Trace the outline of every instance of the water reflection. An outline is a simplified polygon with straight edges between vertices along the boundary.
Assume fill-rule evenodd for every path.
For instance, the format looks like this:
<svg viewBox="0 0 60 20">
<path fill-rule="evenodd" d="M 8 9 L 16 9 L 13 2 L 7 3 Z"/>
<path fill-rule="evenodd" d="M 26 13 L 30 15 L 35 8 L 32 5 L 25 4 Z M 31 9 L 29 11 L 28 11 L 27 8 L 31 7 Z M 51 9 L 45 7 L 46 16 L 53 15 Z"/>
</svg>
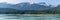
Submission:
<svg viewBox="0 0 60 20">
<path fill-rule="evenodd" d="M 17 14 L 12 14 L 14 15 L 10 14 L 0 14 L 0 20 L 60 20 L 60 16 L 28 16 Z"/>
</svg>

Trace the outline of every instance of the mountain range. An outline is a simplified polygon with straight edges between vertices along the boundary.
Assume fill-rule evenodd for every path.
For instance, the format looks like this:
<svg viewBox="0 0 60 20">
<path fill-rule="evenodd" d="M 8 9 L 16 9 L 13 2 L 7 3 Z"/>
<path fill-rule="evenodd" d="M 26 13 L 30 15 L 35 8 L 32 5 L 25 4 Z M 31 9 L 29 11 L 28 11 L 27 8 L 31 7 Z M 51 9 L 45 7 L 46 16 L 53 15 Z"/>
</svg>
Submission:
<svg viewBox="0 0 60 20">
<path fill-rule="evenodd" d="M 2 3 L 0 3 L 0 7 L 3 8 L 11 8 L 15 9 L 26 10 L 39 10 L 46 9 L 53 8 L 53 6 L 52 5 L 48 5 L 44 2 L 45 3 L 35 3 L 31 4 L 27 2 L 21 2 L 23 3 L 14 4 Z"/>
<path fill-rule="evenodd" d="M 32 13 L 37 12 L 41 12 L 41 11 L 45 12 L 47 10 L 48 12 L 48 9 L 55 8 L 53 6 L 49 4 L 48 6 L 45 2 L 43 3 L 35 3 L 31 4 L 27 2 L 21 2 L 23 3 L 14 4 L 2 3 L 0 3 L 0 13 L 6 13 L 7 14 L 8 13 L 13 14 L 17 14 L 21 13 L 22 14 L 26 12 L 34 12 Z"/>
</svg>

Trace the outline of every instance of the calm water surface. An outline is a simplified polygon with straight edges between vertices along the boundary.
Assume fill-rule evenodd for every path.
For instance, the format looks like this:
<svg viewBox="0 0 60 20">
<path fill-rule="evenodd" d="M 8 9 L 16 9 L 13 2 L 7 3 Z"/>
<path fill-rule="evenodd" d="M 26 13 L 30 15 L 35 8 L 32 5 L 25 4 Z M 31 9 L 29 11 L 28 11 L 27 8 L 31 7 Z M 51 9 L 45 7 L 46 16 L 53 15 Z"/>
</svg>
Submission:
<svg viewBox="0 0 60 20">
<path fill-rule="evenodd" d="M 60 20 L 60 16 L 59 15 L 57 16 L 27 16 L 16 14 L 18 15 L 12 14 L 14 15 L 10 14 L 0 14 L 0 20 Z"/>
</svg>

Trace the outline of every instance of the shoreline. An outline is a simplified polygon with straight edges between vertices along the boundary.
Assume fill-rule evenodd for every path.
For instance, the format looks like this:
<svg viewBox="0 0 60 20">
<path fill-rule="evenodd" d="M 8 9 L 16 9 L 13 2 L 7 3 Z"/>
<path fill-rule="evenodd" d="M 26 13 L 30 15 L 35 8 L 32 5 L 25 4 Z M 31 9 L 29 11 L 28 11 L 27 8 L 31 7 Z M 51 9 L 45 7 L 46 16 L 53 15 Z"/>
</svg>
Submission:
<svg viewBox="0 0 60 20">
<path fill-rule="evenodd" d="M 60 16 L 60 14 L 0 14 L 1 15 L 13 16 Z"/>
</svg>

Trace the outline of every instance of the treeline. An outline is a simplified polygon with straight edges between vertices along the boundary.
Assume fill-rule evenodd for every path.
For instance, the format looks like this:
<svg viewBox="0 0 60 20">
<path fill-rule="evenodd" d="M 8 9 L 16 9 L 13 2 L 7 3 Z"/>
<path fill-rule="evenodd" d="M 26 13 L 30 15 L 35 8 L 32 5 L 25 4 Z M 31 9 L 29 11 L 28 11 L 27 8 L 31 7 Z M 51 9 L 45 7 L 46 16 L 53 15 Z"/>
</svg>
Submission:
<svg viewBox="0 0 60 20">
<path fill-rule="evenodd" d="M 32 10 L 33 11 L 29 10 L 31 11 L 27 11 L 24 13 L 29 14 L 60 14 L 60 5 L 57 6 L 57 7 L 46 10 L 34 10 L 36 11 Z"/>
<path fill-rule="evenodd" d="M 15 10 L 15 9 L 7 9 L 5 11 L 3 11 L 4 9 L 2 9 L 0 8 L 0 14 L 60 14 L 60 6 L 58 6 L 54 8 L 46 9 L 46 10 Z M 1 11 L 1 10 L 3 10 Z M 6 12 L 5 12 L 6 11 Z"/>
</svg>

